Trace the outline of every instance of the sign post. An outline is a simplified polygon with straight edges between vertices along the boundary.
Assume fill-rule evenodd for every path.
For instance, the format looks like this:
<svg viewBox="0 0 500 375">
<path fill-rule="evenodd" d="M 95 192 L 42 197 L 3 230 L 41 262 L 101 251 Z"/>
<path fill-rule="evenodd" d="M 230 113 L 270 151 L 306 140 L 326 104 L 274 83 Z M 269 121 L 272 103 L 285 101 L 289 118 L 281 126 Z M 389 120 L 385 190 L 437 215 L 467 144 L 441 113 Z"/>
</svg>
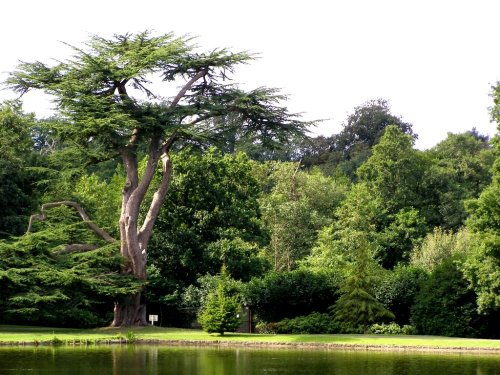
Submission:
<svg viewBox="0 0 500 375">
<path fill-rule="evenodd" d="M 149 315 L 149 320 L 151 323 L 151 325 L 153 325 L 155 324 L 153 323 L 158 321 L 158 315 Z"/>
</svg>

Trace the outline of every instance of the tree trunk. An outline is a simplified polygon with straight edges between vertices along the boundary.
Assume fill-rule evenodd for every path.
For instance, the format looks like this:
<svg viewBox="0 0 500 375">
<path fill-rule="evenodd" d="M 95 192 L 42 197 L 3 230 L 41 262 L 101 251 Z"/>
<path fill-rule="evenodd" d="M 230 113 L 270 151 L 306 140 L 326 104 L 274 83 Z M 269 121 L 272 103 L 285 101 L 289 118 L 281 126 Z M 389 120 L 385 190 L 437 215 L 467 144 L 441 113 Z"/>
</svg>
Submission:
<svg viewBox="0 0 500 375">
<path fill-rule="evenodd" d="M 139 280 L 146 280 L 147 248 L 154 224 L 169 187 L 171 178 L 171 163 L 167 152 L 170 142 L 159 148 L 157 140 L 152 140 L 150 147 L 147 165 L 141 180 L 138 179 L 137 162 L 135 152 L 126 149 L 122 154 L 127 176 L 124 188 L 122 192 L 122 209 L 119 223 L 121 244 L 120 251 L 127 261 L 121 271 L 121 274 L 132 275 Z M 114 317 L 111 326 L 138 326 L 147 325 L 146 312 L 146 303 L 143 288 L 136 293 L 122 300 L 115 302 Z M 155 193 L 142 226 L 138 224 L 140 209 L 154 176 L 156 168 L 160 159 L 162 164 L 162 178 L 160 184 Z"/>
<path fill-rule="evenodd" d="M 114 319 L 111 326 L 115 327 L 128 326 L 143 326 L 147 325 L 146 312 L 146 305 L 144 296 L 144 292 L 143 290 L 133 295 L 129 296 L 123 301 L 119 302 L 115 302 L 114 313 Z"/>
<path fill-rule="evenodd" d="M 162 142 L 161 133 L 153 134 L 149 141 L 147 166 L 139 180 L 137 153 L 139 139 L 142 135 L 140 128 L 135 128 L 132 132 L 128 143 L 120 151 L 126 175 L 125 185 L 122 192 L 122 205 L 119 223 L 121 244 L 120 249 L 122 255 L 127 259 L 127 263 L 122 270 L 122 274 L 132 274 L 139 280 L 147 280 L 146 264 L 147 260 L 147 247 L 152 234 L 153 227 L 170 185 L 172 169 L 169 153 L 171 147 L 176 138 L 175 132 Z M 111 326 L 128 326 L 147 325 L 144 290 L 140 290 L 134 295 L 122 301 L 115 302 L 114 317 Z M 159 186 L 155 192 L 143 223 L 140 225 L 138 221 L 141 208 L 160 161 L 162 166 L 162 176 Z M 170 104 L 171 109 L 175 108 L 179 102 L 196 81 L 208 74 L 208 67 L 193 76 L 178 93 Z M 125 88 L 121 86 L 120 94 L 128 98 Z M 202 116 L 194 122 L 205 118 Z"/>
</svg>

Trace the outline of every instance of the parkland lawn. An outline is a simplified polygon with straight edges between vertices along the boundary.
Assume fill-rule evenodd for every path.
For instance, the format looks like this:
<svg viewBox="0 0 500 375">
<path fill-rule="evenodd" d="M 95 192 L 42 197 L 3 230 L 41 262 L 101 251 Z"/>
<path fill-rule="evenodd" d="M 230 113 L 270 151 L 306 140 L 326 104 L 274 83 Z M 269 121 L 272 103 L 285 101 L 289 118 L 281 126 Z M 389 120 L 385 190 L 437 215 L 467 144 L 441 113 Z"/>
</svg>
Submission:
<svg viewBox="0 0 500 375">
<path fill-rule="evenodd" d="M 183 345 L 216 345 L 262 347 L 285 347 L 347 349 L 376 350 L 425 350 L 448 351 L 494 352 L 500 354 L 500 340 L 454 338 L 431 336 L 354 335 L 280 335 L 228 333 L 222 336 L 215 334 L 209 334 L 199 330 L 155 327 L 123 328 L 73 329 L 21 326 L 0 325 L 0 345 L 41 345 L 52 344 L 83 345 L 125 343 L 137 343 Z"/>
</svg>

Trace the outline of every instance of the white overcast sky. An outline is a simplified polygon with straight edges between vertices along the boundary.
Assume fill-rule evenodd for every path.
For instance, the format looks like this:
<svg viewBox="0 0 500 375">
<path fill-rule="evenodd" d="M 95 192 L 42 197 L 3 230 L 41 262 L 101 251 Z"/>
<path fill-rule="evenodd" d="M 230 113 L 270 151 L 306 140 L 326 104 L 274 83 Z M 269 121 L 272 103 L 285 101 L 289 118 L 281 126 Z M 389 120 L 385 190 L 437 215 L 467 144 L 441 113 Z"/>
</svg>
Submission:
<svg viewBox="0 0 500 375">
<path fill-rule="evenodd" d="M 445 138 L 448 132 L 463 132 L 475 127 L 481 132 L 493 135 L 497 126 L 489 120 L 488 108 L 491 104 L 490 89 L 500 78 L 499 0 L 287 0 L 231 0 L 156 1 L 152 0 L 85 0 L 6 0 L 1 3 L 0 39 L 2 50 L 0 57 L 0 80 L 4 80 L 20 60 L 50 62 L 51 58 L 65 59 L 70 51 L 60 41 L 76 45 L 88 39 L 89 33 L 106 36 L 149 29 L 159 33 L 173 32 L 179 35 L 190 34 L 198 37 L 197 44 L 208 49 L 227 47 L 235 51 L 246 50 L 260 54 L 260 58 L 249 65 L 238 69 L 234 78 L 249 88 L 262 86 L 277 87 L 291 97 L 286 104 L 292 112 L 304 112 L 304 119 L 327 119 L 314 132 L 327 135 L 339 132 L 346 117 L 357 106 L 370 99 L 380 97 L 389 100 L 393 114 L 402 116 L 419 136 L 417 147 L 422 149 L 431 147 Z M 32 95 L 25 98 L 25 109 L 46 117 L 49 104 L 38 97 Z M 0 91 L 0 100 L 14 97 L 9 91 Z"/>
</svg>

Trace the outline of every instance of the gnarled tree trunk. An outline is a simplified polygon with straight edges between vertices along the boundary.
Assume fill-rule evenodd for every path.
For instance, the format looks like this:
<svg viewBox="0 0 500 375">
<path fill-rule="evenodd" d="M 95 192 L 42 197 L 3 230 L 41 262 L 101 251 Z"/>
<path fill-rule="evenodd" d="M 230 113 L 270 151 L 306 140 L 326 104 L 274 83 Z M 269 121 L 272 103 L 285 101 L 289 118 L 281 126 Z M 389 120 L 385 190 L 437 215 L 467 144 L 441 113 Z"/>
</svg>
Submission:
<svg viewBox="0 0 500 375">
<path fill-rule="evenodd" d="M 121 272 L 125 274 L 130 274 L 139 280 L 146 280 L 147 248 L 152 232 L 153 226 L 170 185 L 172 170 L 168 150 L 173 140 L 172 137 L 161 146 L 157 138 L 152 140 L 149 149 L 148 162 L 142 180 L 138 180 L 138 165 L 134 147 L 125 148 L 122 152 L 122 157 L 126 172 L 126 180 L 122 195 L 122 206 L 119 224 L 121 243 L 120 248 L 121 254 L 128 260 Z M 142 290 L 135 294 L 131 295 L 120 301 L 115 301 L 114 318 L 111 326 L 128 326 L 147 325 L 144 291 Z M 138 222 L 141 205 L 144 201 L 145 196 L 152 181 L 159 161 L 162 163 L 162 178 L 159 186 L 154 194 L 147 214 L 141 227 Z"/>
<path fill-rule="evenodd" d="M 139 181 L 137 153 L 137 145 L 142 134 L 139 128 L 134 129 L 127 145 L 120 150 L 121 157 L 126 170 L 126 179 L 122 194 L 122 205 L 119 223 L 121 244 L 120 249 L 122 255 L 127 259 L 127 263 L 122 270 L 122 274 L 132 274 L 139 280 L 146 280 L 147 247 L 152 234 L 153 227 L 170 185 L 172 170 L 169 151 L 176 137 L 176 132 L 162 142 L 161 134 L 152 135 L 149 142 L 147 164 L 143 176 Z M 114 318 L 111 326 L 122 326 L 147 325 L 144 291 L 140 290 L 137 294 L 128 297 L 124 300 L 115 302 L 114 313 Z M 138 223 L 141 206 L 153 179 L 159 162 L 162 164 L 162 179 L 153 197 L 149 209 L 142 225 Z M 175 108 L 179 102 L 196 81 L 208 74 L 208 69 L 203 69 L 192 77 L 181 89 L 169 105 L 171 109 Z M 117 88 L 123 98 L 129 97 L 123 85 Z M 196 118 L 193 123 L 200 121 L 205 117 Z"/>
</svg>

